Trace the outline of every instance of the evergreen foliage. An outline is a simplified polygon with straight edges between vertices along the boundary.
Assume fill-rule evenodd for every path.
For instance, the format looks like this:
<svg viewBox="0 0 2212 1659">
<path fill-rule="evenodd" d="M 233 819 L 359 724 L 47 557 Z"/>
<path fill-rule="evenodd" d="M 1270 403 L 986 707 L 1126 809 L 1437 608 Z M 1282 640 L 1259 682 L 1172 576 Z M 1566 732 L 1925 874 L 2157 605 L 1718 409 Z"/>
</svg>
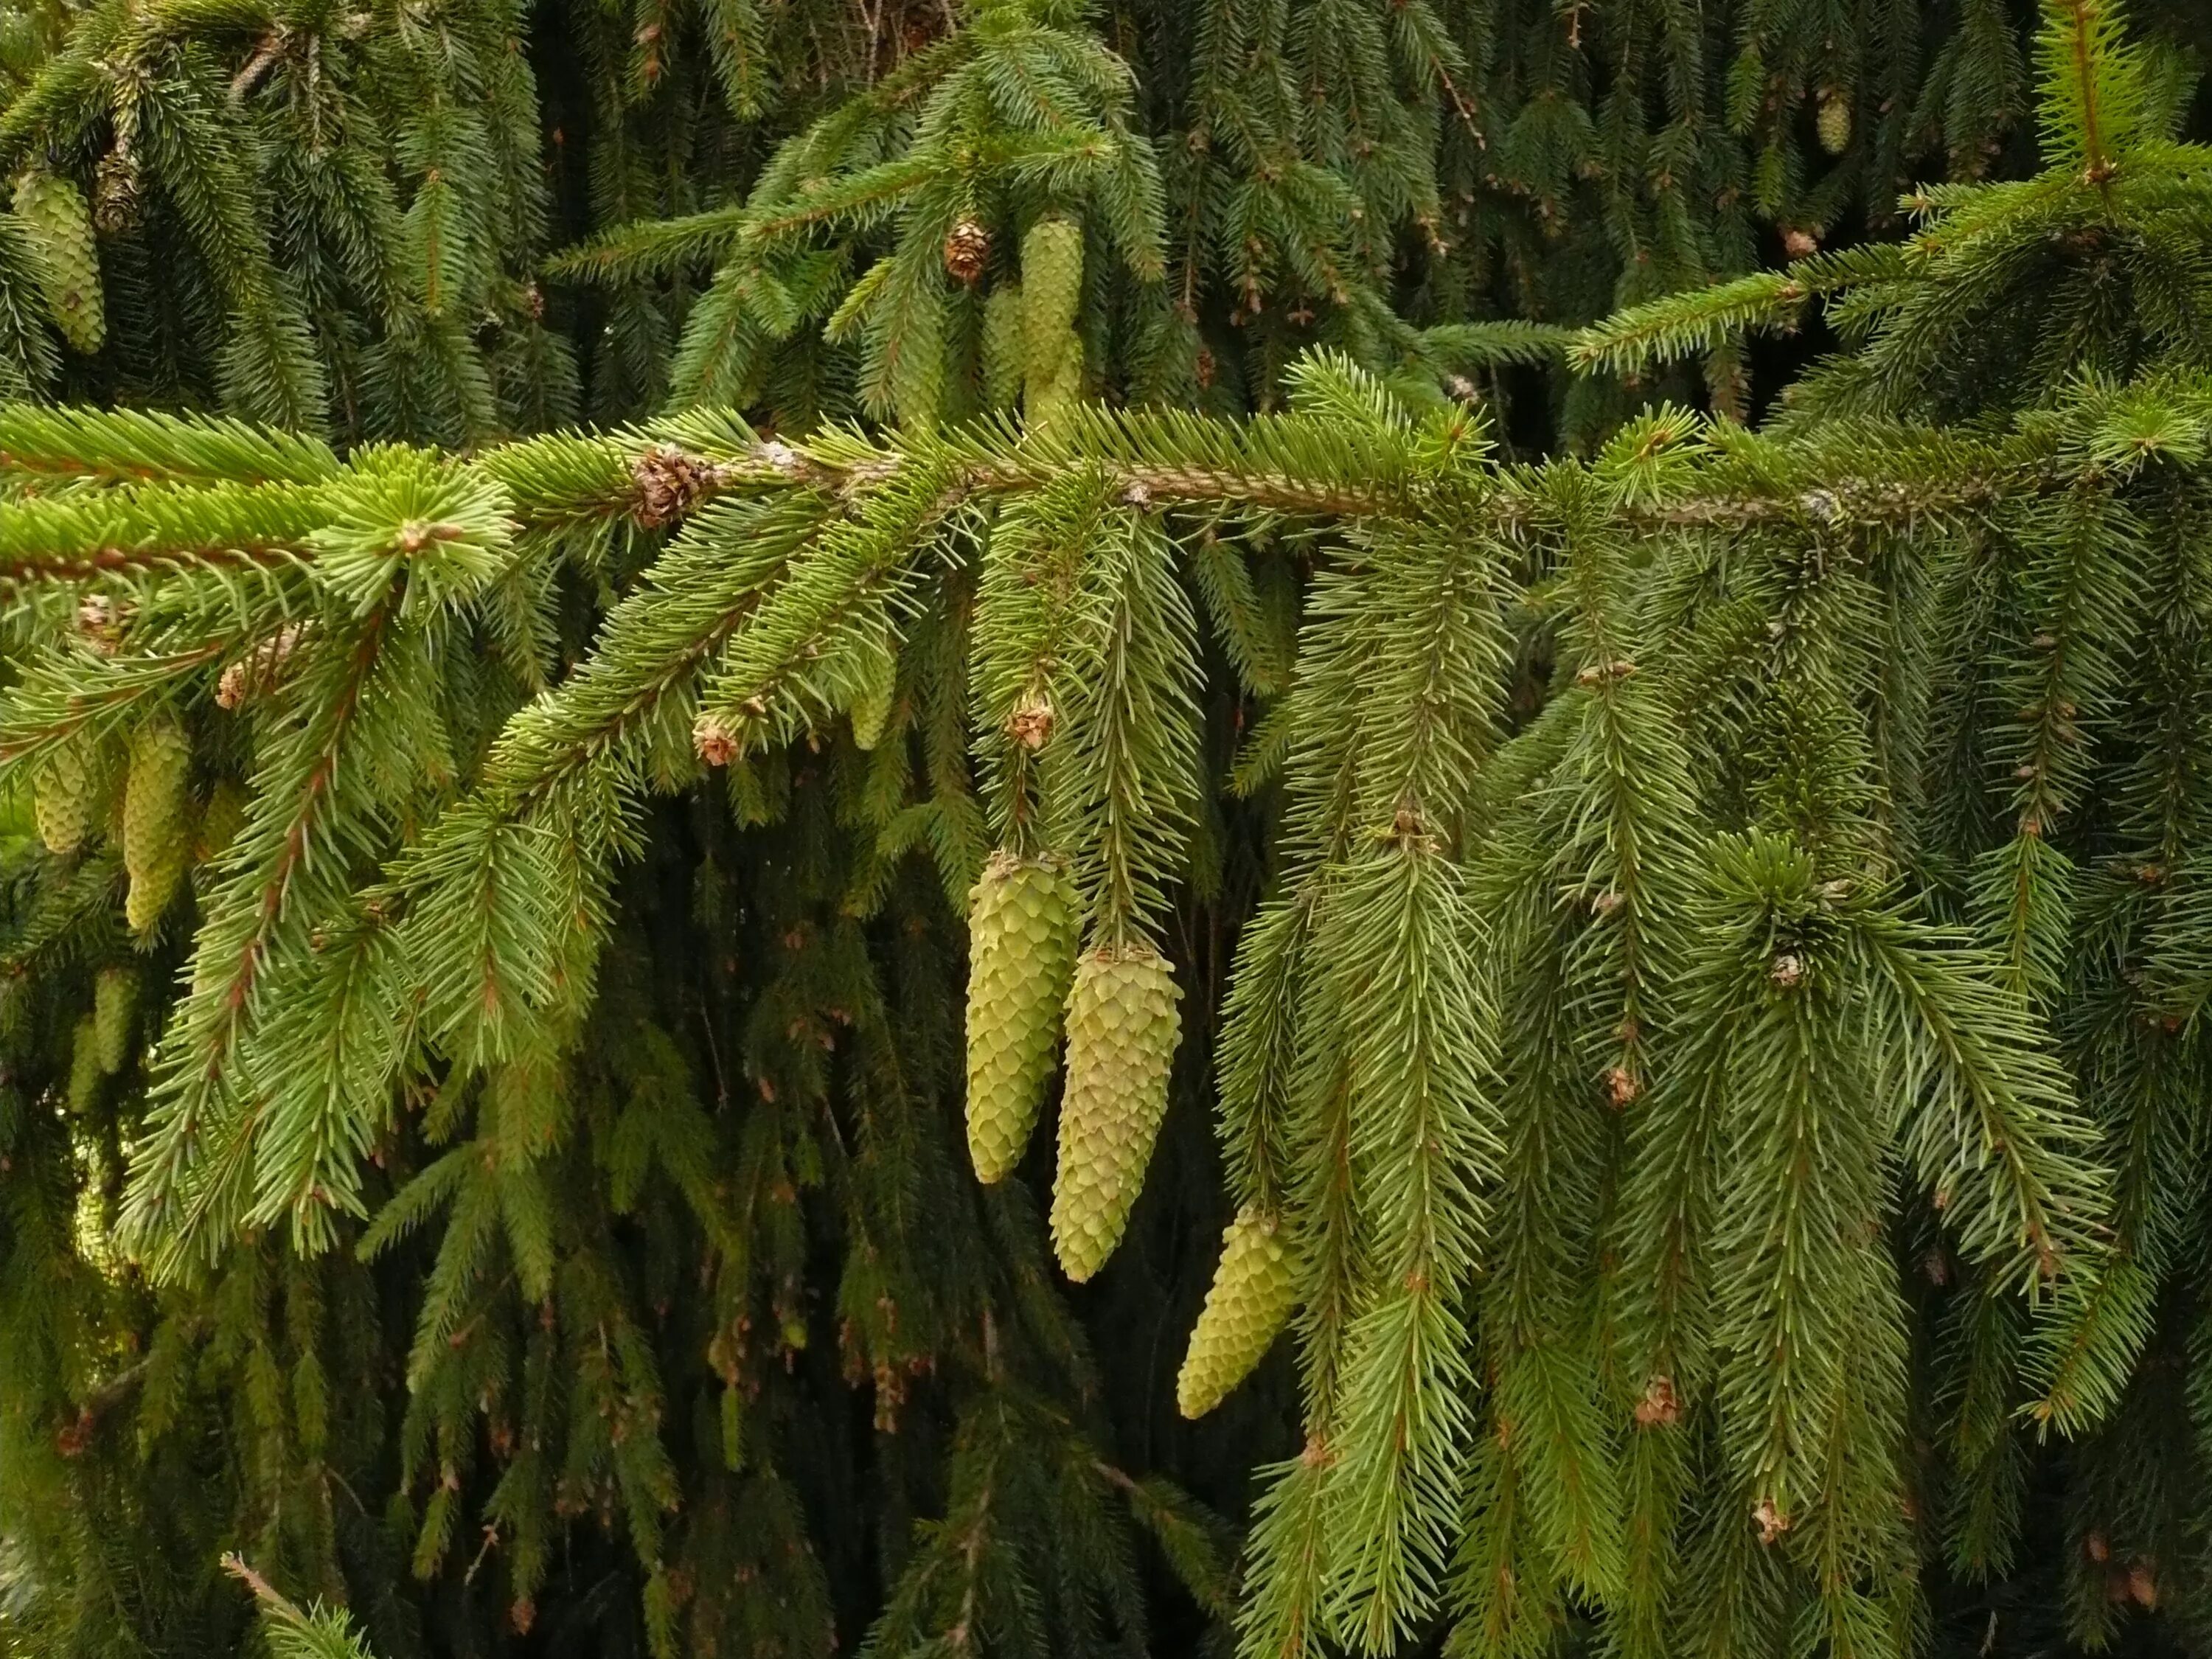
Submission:
<svg viewBox="0 0 2212 1659">
<path fill-rule="evenodd" d="M 1955 4 L 1304 0 L 980 0 L 961 10 L 723 0 L 556 9 L 106 0 L 0 18 L 0 1647 L 10 1654 L 749 1654 L 1732 1655 L 2198 1650 L 2212 1640 L 2212 1310 L 2205 1230 L 2212 782 L 2212 153 L 2200 144 L 2191 9 Z"/>
</svg>

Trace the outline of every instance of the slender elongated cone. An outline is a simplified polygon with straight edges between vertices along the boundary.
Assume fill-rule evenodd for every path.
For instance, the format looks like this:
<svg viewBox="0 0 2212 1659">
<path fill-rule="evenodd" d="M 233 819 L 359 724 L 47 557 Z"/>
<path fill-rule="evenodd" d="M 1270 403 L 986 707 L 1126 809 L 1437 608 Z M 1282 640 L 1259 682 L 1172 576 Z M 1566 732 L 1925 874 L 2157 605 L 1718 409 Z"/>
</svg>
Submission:
<svg viewBox="0 0 2212 1659">
<path fill-rule="evenodd" d="M 1051 1224 L 1056 1252 L 1066 1275 L 1080 1283 L 1093 1275 L 1116 1248 L 1145 1174 L 1167 1104 L 1170 1074 L 1180 1034 L 1179 990 L 1169 964 L 1146 945 L 1093 952 L 1079 962 L 1067 1006 L 1068 1051 Z"/>
<path fill-rule="evenodd" d="M 870 642 L 864 662 L 866 681 L 849 703 L 848 714 L 855 744 L 863 750 L 873 750 L 882 736 L 895 703 L 896 680 L 896 658 L 892 641 L 886 637 Z"/>
<path fill-rule="evenodd" d="M 1240 1212 L 1224 1231 L 1223 1250 L 1207 1297 L 1194 1329 L 1177 1381 L 1177 1404 L 1183 1417 L 1194 1419 L 1214 1408 L 1263 1358 L 1287 1320 L 1295 1301 L 1292 1262 L 1274 1218 L 1249 1206 Z"/>
<path fill-rule="evenodd" d="M 34 168 L 18 178 L 14 191 L 14 211 L 27 228 L 39 255 L 40 283 L 52 318 L 73 348 L 88 355 L 100 349 L 105 337 L 104 308 L 98 259 L 89 210 L 82 196 L 70 180 Z"/>
<path fill-rule="evenodd" d="M 82 1017 L 73 1030 L 70 1066 L 65 1105 L 72 1115 L 86 1112 L 95 1103 L 99 1084 L 104 1072 L 100 1062 L 99 1041 L 94 1014 Z"/>
<path fill-rule="evenodd" d="M 1074 965 L 1079 922 L 1076 891 L 1064 870 L 1054 861 L 1020 859 L 1002 852 L 992 858 L 971 893 L 970 968 L 967 1009 L 967 1127 L 971 1159 L 979 1179 L 988 1184 L 1004 1178 L 1018 1161 L 1036 1121 L 1051 1071 Z"/>
<path fill-rule="evenodd" d="M 82 740 L 67 743 L 56 750 L 37 774 L 34 783 L 33 812 L 41 841 L 55 854 L 72 854 L 82 846 L 97 818 L 99 806 L 96 771 L 89 745 Z"/>
<path fill-rule="evenodd" d="M 112 966 L 101 969 L 96 978 L 94 1017 L 100 1070 L 111 1075 L 119 1071 L 127 1059 L 138 986 L 137 972 L 127 967 Z"/>
<path fill-rule="evenodd" d="M 200 817 L 193 840 L 192 856 L 196 862 L 205 863 L 219 858 L 245 826 L 249 799 L 243 787 L 227 777 L 216 785 Z"/>
<path fill-rule="evenodd" d="M 156 716 L 140 727 L 131 740 L 122 814 L 124 863 L 130 880 L 125 909 L 131 929 L 142 933 L 151 929 L 169 903 L 189 862 L 190 831 L 186 818 L 186 781 L 191 755 L 188 739 L 181 726 L 167 716 Z"/>
<path fill-rule="evenodd" d="M 1081 390 L 1082 345 L 1073 326 L 1081 293 L 1083 269 L 1083 232 L 1073 220 L 1055 216 L 1039 221 L 1024 237 L 1022 253 L 1021 312 L 1025 411 L 1031 426 L 1044 425 L 1075 402 Z"/>
<path fill-rule="evenodd" d="M 1001 283 L 994 287 L 985 301 L 981 353 L 982 387 L 986 404 L 994 410 L 1011 409 L 1019 398 L 1025 356 L 1023 293 L 1018 283 Z"/>
</svg>

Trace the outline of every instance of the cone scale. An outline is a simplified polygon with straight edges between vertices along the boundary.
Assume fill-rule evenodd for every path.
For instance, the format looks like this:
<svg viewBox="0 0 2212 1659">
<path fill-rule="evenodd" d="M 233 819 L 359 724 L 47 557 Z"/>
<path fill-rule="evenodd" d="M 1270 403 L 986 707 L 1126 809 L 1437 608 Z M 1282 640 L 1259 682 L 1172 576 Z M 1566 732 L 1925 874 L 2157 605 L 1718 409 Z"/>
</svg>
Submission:
<svg viewBox="0 0 2212 1659">
<path fill-rule="evenodd" d="M 1066 1080 L 1060 1121 L 1058 1166 L 1051 1219 L 1056 1254 L 1067 1277 L 1079 1282 L 1089 1279 L 1116 1249 L 1146 1170 L 1167 1104 L 1170 1074 L 1179 1036 L 1179 990 L 1169 964 L 1146 945 L 1091 952 L 1079 963 L 1068 1000 Z"/>
</svg>

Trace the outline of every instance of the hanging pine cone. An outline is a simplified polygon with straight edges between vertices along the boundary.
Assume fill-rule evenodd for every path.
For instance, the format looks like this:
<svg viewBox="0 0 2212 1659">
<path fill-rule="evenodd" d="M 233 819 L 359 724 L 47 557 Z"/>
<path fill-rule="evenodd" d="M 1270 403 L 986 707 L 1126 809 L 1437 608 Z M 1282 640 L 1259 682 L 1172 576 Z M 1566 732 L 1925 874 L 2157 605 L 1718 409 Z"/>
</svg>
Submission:
<svg viewBox="0 0 2212 1659">
<path fill-rule="evenodd" d="M 99 350 L 105 338 L 104 305 L 92 223 L 85 201 L 73 182 L 35 168 L 19 176 L 14 189 L 14 209 L 38 255 L 40 283 L 53 321 L 74 349 L 87 355 Z"/>
<path fill-rule="evenodd" d="M 125 913 L 134 933 L 149 932 L 168 906 L 186 867 L 191 840 L 186 817 L 185 785 L 191 752 L 185 732 L 173 719 L 157 715 L 135 732 L 131 745 L 123 805 L 122 840 L 125 866 L 130 879 Z"/>
<path fill-rule="evenodd" d="M 1179 990 L 1168 963 L 1146 945 L 1088 954 L 1078 965 L 1067 1006 L 1066 1079 L 1060 1121 L 1059 1156 L 1051 1222 L 1056 1252 L 1066 1273 L 1079 1283 L 1091 1277 L 1116 1248 L 1143 1178 L 1166 1107 L 1170 1069 L 1179 1036 Z"/>
<path fill-rule="evenodd" d="M 865 679 L 850 701 L 848 712 L 855 745 L 864 751 L 874 750 L 888 725 L 896 698 L 897 658 L 887 641 L 871 647 L 864 664 Z"/>
<path fill-rule="evenodd" d="M 1852 131 L 1852 112 L 1849 101 L 1838 88 L 1832 86 L 1822 88 L 1818 96 L 1814 122 L 1821 147 L 1831 156 L 1840 155 L 1849 146 Z"/>
<path fill-rule="evenodd" d="M 202 813 L 193 841 L 192 855 L 195 863 L 207 863 L 220 857 L 244 828 L 247 818 L 248 797 L 241 786 L 227 777 L 216 785 Z"/>
<path fill-rule="evenodd" d="M 61 855 L 74 853 L 82 845 L 99 814 L 97 783 L 91 746 L 81 738 L 66 743 L 56 749 L 35 777 L 33 800 L 34 816 L 40 838 L 50 852 Z"/>
<path fill-rule="evenodd" d="M 984 275 L 988 264 L 992 241 L 988 229 L 975 220 L 963 219 L 955 224 L 945 238 L 943 248 L 944 263 L 949 274 L 960 283 L 971 286 Z"/>
<path fill-rule="evenodd" d="M 995 285 L 984 303 L 981 353 L 983 393 L 986 403 L 994 410 L 1011 409 L 1019 398 L 1024 364 L 1024 330 L 1022 289 L 1018 283 L 1002 283 Z"/>
<path fill-rule="evenodd" d="M 1211 1411 L 1252 1371 L 1273 1345 L 1291 1312 L 1296 1297 L 1292 1262 L 1273 1218 L 1248 1206 L 1224 1231 L 1223 1251 L 1177 1379 L 1177 1406 L 1183 1417 L 1194 1419 Z"/>
<path fill-rule="evenodd" d="M 93 1019 L 99 1067 L 103 1073 L 113 1074 L 121 1069 L 128 1055 L 137 992 L 137 975 L 129 967 L 112 966 L 102 969 L 96 977 Z"/>
<path fill-rule="evenodd" d="M 66 1109 L 74 1115 L 88 1111 L 95 1102 L 103 1069 L 100 1065 L 95 1017 L 89 1014 L 82 1017 L 73 1030 L 70 1063 L 65 1101 Z"/>
<path fill-rule="evenodd" d="M 971 1159 L 978 1178 L 988 1185 L 1004 1178 L 1018 1161 L 1033 1128 L 1050 1075 L 1073 974 L 1079 920 L 1073 884 L 1056 864 L 1000 854 L 994 854 L 971 892 L 970 966 L 966 1017 L 968 1080 L 966 1120 Z"/>
<path fill-rule="evenodd" d="M 116 235 L 134 228 L 138 222 L 141 190 L 140 169 L 135 154 L 120 142 L 100 159 L 96 169 L 92 210 L 93 227 L 101 234 Z"/>
</svg>

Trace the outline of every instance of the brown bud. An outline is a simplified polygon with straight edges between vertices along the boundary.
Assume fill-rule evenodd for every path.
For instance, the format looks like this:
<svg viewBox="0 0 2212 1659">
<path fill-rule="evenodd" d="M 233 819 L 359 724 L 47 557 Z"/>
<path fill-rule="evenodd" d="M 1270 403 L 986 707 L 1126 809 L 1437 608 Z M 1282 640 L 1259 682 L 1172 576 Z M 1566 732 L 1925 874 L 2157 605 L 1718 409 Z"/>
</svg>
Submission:
<svg viewBox="0 0 2212 1659">
<path fill-rule="evenodd" d="M 1055 712 L 1048 702 L 1040 697 L 1015 708 L 1008 721 L 1008 732 L 1023 747 L 1032 751 L 1041 749 L 1049 738 L 1055 720 Z"/>
<path fill-rule="evenodd" d="M 1752 1517 L 1760 1531 L 1760 1543 L 1771 1546 L 1790 1529 L 1792 1524 L 1791 1518 L 1779 1509 L 1770 1497 L 1762 1497 L 1752 1506 Z"/>
<path fill-rule="evenodd" d="M 1642 1427 L 1670 1426 L 1680 1421 L 1681 1410 L 1679 1396 L 1671 1378 L 1664 1375 L 1655 1375 L 1649 1382 L 1644 1394 L 1633 1409 L 1634 1421 Z"/>
<path fill-rule="evenodd" d="M 740 746 L 738 734 L 726 721 L 713 714 L 703 714 L 694 725 L 694 748 L 701 759 L 710 766 L 720 767 L 727 765 L 737 757 Z"/>
<path fill-rule="evenodd" d="M 1805 971 L 1805 964 L 1802 957 L 1795 954 L 1784 952 L 1778 955 L 1772 959 L 1770 968 L 1770 978 L 1772 983 L 1784 989 L 1795 988 L 1802 981 Z"/>
</svg>

